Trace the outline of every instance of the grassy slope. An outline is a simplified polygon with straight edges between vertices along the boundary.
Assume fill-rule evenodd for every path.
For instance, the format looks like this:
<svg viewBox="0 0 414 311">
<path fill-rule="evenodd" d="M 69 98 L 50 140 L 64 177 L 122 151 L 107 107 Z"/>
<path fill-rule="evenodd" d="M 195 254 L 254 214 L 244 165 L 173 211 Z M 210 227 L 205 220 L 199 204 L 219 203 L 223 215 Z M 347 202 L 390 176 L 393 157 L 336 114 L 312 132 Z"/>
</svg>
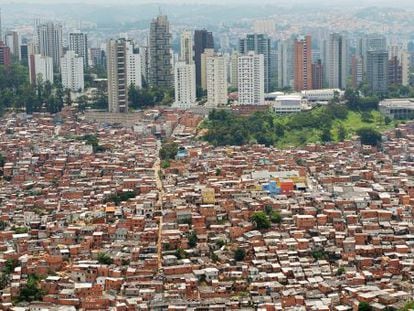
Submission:
<svg viewBox="0 0 414 311">
<path fill-rule="evenodd" d="M 371 127 L 382 132 L 393 128 L 396 126 L 392 121 L 390 124 L 386 125 L 384 121 L 384 116 L 378 111 L 372 111 L 371 113 L 373 122 L 364 122 L 361 117 L 361 113 L 352 111 L 349 111 L 346 120 L 336 120 L 331 131 L 334 141 L 338 142 L 338 129 L 341 124 L 344 126 L 347 132 L 348 138 L 355 134 L 358 129 L 362 127 Z M 309 143 L 315 143 L 320 142 L 320 137 L 321 131 L 316 129 L 309 130 L 308 128 L 303 130 L 297 130 L 286 132 L 284 138 L 278 142 L 276 146 L 279 148 L 285 148 L 297 146 Z"/>
</svg>

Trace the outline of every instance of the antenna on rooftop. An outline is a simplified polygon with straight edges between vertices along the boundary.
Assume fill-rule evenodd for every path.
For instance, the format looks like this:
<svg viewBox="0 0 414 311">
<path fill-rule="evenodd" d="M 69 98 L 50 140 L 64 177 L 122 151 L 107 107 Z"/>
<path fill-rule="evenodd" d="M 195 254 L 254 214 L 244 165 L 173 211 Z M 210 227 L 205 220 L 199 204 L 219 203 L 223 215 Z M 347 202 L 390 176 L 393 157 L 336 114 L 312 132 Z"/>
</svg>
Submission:
<svg viewBox="0 0 414 311">
<path fill-rule="evenodd" d="M 161 17 L 162 15 L 162 11 L 161 6 L 158 6 L 159 14 Z"/>
</svg>

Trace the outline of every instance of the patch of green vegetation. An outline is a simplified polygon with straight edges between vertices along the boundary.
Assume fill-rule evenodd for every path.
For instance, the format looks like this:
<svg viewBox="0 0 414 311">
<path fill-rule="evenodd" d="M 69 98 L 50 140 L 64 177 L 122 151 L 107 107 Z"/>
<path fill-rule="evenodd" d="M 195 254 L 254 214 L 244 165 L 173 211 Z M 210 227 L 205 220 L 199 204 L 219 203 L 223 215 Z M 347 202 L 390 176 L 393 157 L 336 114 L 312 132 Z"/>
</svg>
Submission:
<svg viewBox="0 0 414 311">
<path fill-rule="evenodd" d="M 178 152 L 178 144 L 174 142 L 165 142 L 162 146 L 160 150 L 159 155 L 161 159 L 162 160 L 166 161 L 175 159 L 176 156 Z"/>
<path fill-rule="evenodd" d="M 396 127 L 394 123 L 374 108 L 377 103 L 375 99 L 364 99 L 363 103 L 356 104 L 356 108 L 363 106 L 364 110 L 355 110 L 346 105 L 333 103 L 315 108 L 309 111 L 286 115 L 277 115 L 270 111 L 255 113 L 247 117 L 242 117 L 225 110 L 213 110 L 202 126 L 208 130 L 203 138 L 214 145 L 220 146 L 229 145 L 242 145 L 252 143 L 259 143 L 268 146 L 275 146 L 279 148 L 295 147 L 310 143 L 339 142 L 351 137 L 361 128 L 369 127 L 381 132 Z"/>
<path fill-rule="evenodd" d="M 96 153 L 105 152 L 106 150 L 106 148 L 99 144 L 99 140 L 97 136 L 95 135 L 90 134 L 86 134 L 86 135 L 79 137 L 78 136 L 78 140 L 85 141 L 85 142 L 87 145 L 91 145 L 93 149 L 93 152 Z"/>
<path fill-rule="evenodd" d="M 136 197 L 137 193 L 134 191 L 129 191 L 125 192 L 121 192 L 116 194 L 112 194 L 105 198 L 104 203 L 114 202 L 117 207 L 121 202 L 126 201 L 127 201 L 132 198 Z"/>
<path fill-rule="evenodd" d="M 14 227 L 14 232 L 17 234 L 21 234 L 28 233 L 29 229 L 28 227 L 16 227 L 15 229 Z"/>
<path fill-rule="evenodd" d="M 113 260 L 108 254 L 104 253 L 100 252 L 102 253 L 98 253 L 97 260 L 100 264 L 109 265 L 113 264 L 114 261 Z"/>
<path fill-rule="evenodd" d="M 28 276 L 28 278 L 27 283 L 21 288 L 20 293 L 17 299 L 20 302 L 24 302 L 41 301 L 44 294 L 45 294 L 41 288 L 40 289 L 39 283 L 41 279 L 41 277 L 35 274 L 32 274 Z"/>
<path fill-rule="evenodd" d="M 239 248 L 238 247 L 234 253 L 234 257 L 235 261 L 243 261 L 245 259 L 246 253 L 244 249 Z"/>
</svg>

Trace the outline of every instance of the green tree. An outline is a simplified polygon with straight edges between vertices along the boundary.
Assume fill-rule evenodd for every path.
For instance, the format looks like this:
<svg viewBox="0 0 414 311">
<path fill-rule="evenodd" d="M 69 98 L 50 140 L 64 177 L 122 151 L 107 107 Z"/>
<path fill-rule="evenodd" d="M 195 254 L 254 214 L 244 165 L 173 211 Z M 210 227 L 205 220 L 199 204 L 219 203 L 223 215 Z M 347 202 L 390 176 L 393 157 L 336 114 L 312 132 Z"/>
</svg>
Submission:
<svg viewBox="0 0 414 311">
<path fill-rule="evenodd" d="M 327 128 L 327 127 L 323 129 L 321 134 L 321 138 L 322 142 L 328 142 L 332 141 L 332 137 L 330 128 Z"/>
<path fill-rule="evenodd" d="M 4 155 L 0 153 L 0 167 L 4 167 L 6 160 L 4 156 L 2 156 Z"/>
<path fill-rule="evenodd" d="M 87 96 L 83 95 L 79 97 L 78 97 L 76 101 L 77 101 L 78 109 L 78 111 L 83 113 L 86 109 L 88 101 L 88 100 Z"/>
<path fill-rule="evenodd" d="M 276 211 L 272 211 L 272 213 L 270 215 L 270 221 L 273 223 L 280 224 L 282 221 L 282 217 L 280 213 L 281 212 Z"/>
<path fill-rule="evenodd" d="M 241 248 L 237 248 L 234 253 L 234 260 L 237 261 L 243 261 L 245 258 L 246 254 L 245 250 Z"/>
<path fill-rule="evenodd" d="M 261 230 L 265 229 L 269 229 L 271 227 L 271 223 L 268 217 L 264 212 L 260 211 L 253 213 L 251 220 L 254 224 L 257 229 Z"/>
<path fill-rule="evenodd" d="M 72 105 L 71 90 L 68 88 L 67 87 L 64 91 L 64 101 L 66 105 L 66 106 L 70 106 Z"/>
<path fill-rule="evenodd" d="M 105 265 L 109 265 L 113 264 L 113 260 L 108 254 L 101 252 L 97 254 L 97 261 L 101 264 Z"/>
<path fill-rule="evenodd" d="M 409 300 L 411 301 L 406 302 L 402 309 L 399 310 L 401 311 L 408 311 L 414 309 L 414 300 Z"/>
<path fill-rule="evenodd" d="M 338 139 L 339 141 L 343 141 L 345 140 L 347 136 L 347 132 L 345 127 L 341 124 L 340 124 L 338 128 Z"/>
<path fill-rule="evenodd" d="M 169 160 L 174 159 L 178 152 L 178 144 L 174 142 L 168 142 L 163 144 L 159 154 L 162 160 Z"/>
<path fill-rule="evenodd" d="M 30 230 L 29 229 L 28 227 L 16 227 L 14 230 L 16 234 L 21 234 L 26 233 Z"/>
<path fill-rule="evenodd" d="M 365 111 L 361 114 L 361 120 L 366 123 L 371 123 L 373 122 L 373 118 L 371 112 Z"/>
<path fill-rule="evenodd" d="M 192 248 L 196 247 L 198 240 L 197 234 L 193 231 L 188 235 L 188 242 L 190 247 Z"/>
<path fill-rule="evenodd" d="M 175 252 L 174 254 L 177 258 L 178 260 L 183 259 L 187 257 L 187 254 L 184 249 L 180 248 L 178 248 Z"/>
<path fill-rule="evenodd" d="M 372 308 L 369 303 L 365 302 L 360 302 L 358 306 L 358 311 L 371 311 L 372 309 Z"/>
<path fill-rule="evenodd" d="M 378 146 L 379 146 L 382 140 L 382 138 L 381 133 L 380 133 L 376 130 L 372 128 L 366 127 L 358 129 L 357 133 L 360 137 L 361 144 L 365 145 Z"/>
<path fill-rule="evenodd" d="M 130 106 L 131 107 L 135 109 L 139 109 L 140 107 L 140 96 L 138 88 L 132 84 L 129 86 L 128 93 L 128 98 Z"/>
<path fill-rule="evenodd" d="M 21 302 L 41 301 L 44 294 L 44 292 L 40 289 L 39 285 L 40 277 L 36 275 L 30 275 L 29 274 L 27 283 L 21 288 L 20 293 L 20 294 L 17 300 Z"/>
<path fill-rule="evenodd" d="M 342 275 L 346 272 L 345 267 L 341 266 L 340 266 L 337 271 L 336 274 L 338 276 Z"/>
</svg>

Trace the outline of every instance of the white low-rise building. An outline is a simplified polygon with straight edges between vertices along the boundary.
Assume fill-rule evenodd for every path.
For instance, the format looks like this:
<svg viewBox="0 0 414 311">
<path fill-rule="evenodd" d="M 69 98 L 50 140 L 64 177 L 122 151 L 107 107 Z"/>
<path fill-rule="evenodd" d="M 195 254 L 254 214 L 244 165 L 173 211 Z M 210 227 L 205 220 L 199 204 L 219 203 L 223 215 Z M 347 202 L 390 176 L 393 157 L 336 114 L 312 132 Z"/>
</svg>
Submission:
<svg viewBox="0 0 414 311">
<path fill-rule="evenodd" d="M 403 99 L 385 99 L 379 103 L 379 108 L 380 112 L 389 117 L 397 119 L 410 119 L 414 118 L 414 98 L 407 98 Z"/>
<path fill-rule="evenodd" d="M 280 95 L 282 96 L 277 96 L 275 100 L 271 102 L 272 108 L 275 113 L 280 114 L 295 113 L 300 112 L 300 111 L 309 109 L 309 107 L 307 103 L 307 100 L 302 97 L 301 95 Z"/>
<path fill-rule="evenodd" d="M 342 91 L 339 89 L 318 89 L 316 90 L 305 90 L 301 91 L 302 96 L 311 102 L 328 101 L 333 100 L 336 96 L 340 97 L 344 95 L 344 91 Z"/>
</svg>

